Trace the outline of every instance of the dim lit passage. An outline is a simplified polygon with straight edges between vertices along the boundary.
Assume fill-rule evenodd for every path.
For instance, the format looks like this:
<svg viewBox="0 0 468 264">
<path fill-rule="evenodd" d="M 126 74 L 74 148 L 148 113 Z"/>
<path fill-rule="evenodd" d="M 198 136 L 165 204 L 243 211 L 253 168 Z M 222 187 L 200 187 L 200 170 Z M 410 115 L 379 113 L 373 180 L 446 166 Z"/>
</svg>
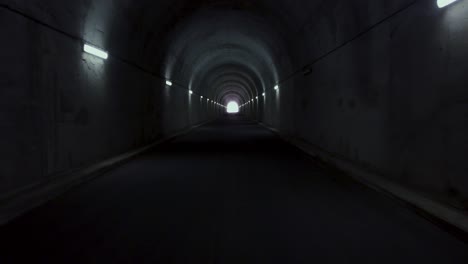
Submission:
<svg viewBox="0 0 468 264">
<path fill-rule="evenodd" d="M 467 245 L 388 197 L 350 180 L 339 172 L 324 166 L 282 140 L 270 131 L 240 115 L 231 115 L 201 127 L 186 135 L 163 145 L 36 209 L 0 229 L 1 263 L 21 263 L 31 256 L 39 263 L 154 263 L 419 263 L 467 263 L 468 257 Z"/>
<path fill-rule="evenodd" d="M 468 264 L 468 0 L 330 0 L 155 0 L 31 1 L 1 0 L 0 5 L 0 237 L 0 264 L 33 263 L 91 264 L 96 263 L 192 263 L 196 264 L 297 263 Z"/>
</svg>

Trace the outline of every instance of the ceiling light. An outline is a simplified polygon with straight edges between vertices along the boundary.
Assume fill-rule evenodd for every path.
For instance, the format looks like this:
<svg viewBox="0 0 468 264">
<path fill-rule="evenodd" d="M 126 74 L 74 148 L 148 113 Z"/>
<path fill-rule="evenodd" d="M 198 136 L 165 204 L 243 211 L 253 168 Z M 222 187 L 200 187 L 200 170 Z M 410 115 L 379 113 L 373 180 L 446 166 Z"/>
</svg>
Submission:
<svg viewBox="0 0 468 264">
<path fill-rule="evenodd" d="M 445 7 L 459 0 L 438 0 L 437 3 L 438 7 L 441 8 Z"/>
<path fill-rule="evenodd" d="M 86 44 L 84 44 L 84 48 L 83 49 L 85 52 L 103 59 L 108 59 L 108 53 L 105 51 L 93 46 Z"/>
</svg>

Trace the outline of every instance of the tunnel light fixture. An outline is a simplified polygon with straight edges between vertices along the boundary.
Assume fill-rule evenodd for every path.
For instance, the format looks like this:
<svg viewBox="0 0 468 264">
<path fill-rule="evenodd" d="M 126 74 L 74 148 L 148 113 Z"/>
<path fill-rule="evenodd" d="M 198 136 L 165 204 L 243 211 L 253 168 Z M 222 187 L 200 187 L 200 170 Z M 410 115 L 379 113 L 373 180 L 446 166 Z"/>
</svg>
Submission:
<svg viewBox="0 0 468 264">
<path fill-rule="evenodd" d="M 443 8 L 454 3 L 455 2 L 459 1 L 457 0 L 438 0 L 437 3 L 437 4 L 439 8 Z"/>
<path fill-rule="evenodd" d="M 266 95 L 265 91 L 262 95 L 264 98 Z"/>
<path fill-rule="evenodd" d="M 191 90 L 189 90 L 189 94 L 192 95 L 193 93 L 193 91 Z"/>
<path fill-rule="evenodd" d="M 168 80 L 166 80 L 166 85 L 168 86 L 172 86 L 173 85 L 172 81 Z"/>
<path fill-rule="evenodd" d="M 275 85 L 274 88 L 274 90 L 277 90 L 275 91 L 279 90 L 279 85 Z"/>
<path fill-rule="evenodd" d="M 257 101 L 258 100 L 258 96 L 256 96 Z"/>
<path fill-rule="evenodd" d="M 205 97 L 201 96 L 199 97 L 202 99 Z"/>
<path fill-rule="evenodd" d="M 83 51 L 87 53 L 103 59 L 108 59 L 108 53 L 105 51 L 101 49 L 94 46 L 88 44 L 84 44 L 84 46 Z"/>
</svg>

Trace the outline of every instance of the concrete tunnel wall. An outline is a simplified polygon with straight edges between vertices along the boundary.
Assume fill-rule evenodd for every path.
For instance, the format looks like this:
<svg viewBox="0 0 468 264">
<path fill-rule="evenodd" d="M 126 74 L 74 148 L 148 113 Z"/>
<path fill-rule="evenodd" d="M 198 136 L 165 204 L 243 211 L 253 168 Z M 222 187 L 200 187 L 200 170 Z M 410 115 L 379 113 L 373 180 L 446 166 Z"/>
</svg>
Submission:
<svg viewBox="0 0 468 264">
<path fill-rule="evenodd" d="M 144 1 L 36 1 L 2 0 L 0 10 L 1 28 L 8 40 L 1 42 L 1 84 L 2 142 L 0 174 L 0 194 L 11 194 L 28 185 L 48 181 L 56 175 L 121 154 L 220 115 L 223 109 L 206 102 L 208 97 L 226 105 L 230 99 L 242 104 L 255 99 L 241 109 L 243 113 L 279 130 L 283 135 L 303 140 L 340 158 L 455 206 L 466 208 L 468 195 L 468 166 L 465 160 L 468 153 L 468 98 L 466 68 L 468 44 L 467 2 L 463 0 L 441 11 L 432 0 L 408 1 L 272 1 Z M 109 60 L 103 61 L 82 52 L 83 40 L 105 48 L 111 55 Z M 174 81 L 174 87 L 165 86 L 165 78 Z M 303 75 L 305 64 L 310 74 Z M 195 95 L 189 95 L 187 89 L 193 90 Z M 279 82 L 279 91 L 272 89 Z"/>
<path fill-rule="evenodd" d="M 468 147 L 468 97 L 466 67 L 468 52 L 468 9 L 466 0 L 442 10 L 437 7 L 434 1 L 419 1 L 397 15 L 374 28 L 359 38 L 314 64 L 310 76 L 296 78 L 293 85 L 296 95 L 294 103 L 294 135 L 323 149 L 341 158 L 350 160 L 362 167 L 367 168 L 394 181 L 449 203 L 454 206 L 467 209 L 468 203 L 468 165 L 467 161 Z M 306 58 L 317 58 L 404 6 L 412 1 L 396 1 L 380 5 L 370 1 L 367 7 L 352 4 L 334 5 L 333 11 L 316 20 L 311 30 L 314 34 L 305 34 L 309 54 Z"/>
</svg>

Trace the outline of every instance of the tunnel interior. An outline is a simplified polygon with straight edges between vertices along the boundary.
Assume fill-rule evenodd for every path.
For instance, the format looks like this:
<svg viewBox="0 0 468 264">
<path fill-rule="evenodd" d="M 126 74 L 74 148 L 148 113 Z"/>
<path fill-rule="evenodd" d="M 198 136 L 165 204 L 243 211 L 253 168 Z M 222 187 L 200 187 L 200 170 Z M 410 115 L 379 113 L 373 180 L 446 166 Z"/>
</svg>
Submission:
<svg viewBox="0 0 468 264">
<path fill-rule="evenodd" d="M 33 0 L 0 0 L 0 29 L 4 37 L 0 44 L 0 101 L 1 127 L 0 202 L 5 201 L 0 213 L 0 223 L 8 221 L 26 210 L 15 205 L 38 204 L 38 199 L 26 198 L 35 192 L 46 193 L 49 187 L 62 190 L 82 181 L 71 175 L 136 151 L 199 126 L 225 117 L 230 103 L 235 102 L 239 107 L 238 115 L 269 128 L 288 141 L 328 164 L 350 174 L 364 175 L 365 180 L 381 179 L 460 213 L 465 217 L 468 209 L 468 92 L 467 88 L 468 34 L 468 1 L 406 0 L 385 1 L 311 0 L 284 1 L 278 0 L 108 0 L 85 1 Z M 86 44 L 105 52 L 105 59 L 85 51 Z"/>
</svg>

